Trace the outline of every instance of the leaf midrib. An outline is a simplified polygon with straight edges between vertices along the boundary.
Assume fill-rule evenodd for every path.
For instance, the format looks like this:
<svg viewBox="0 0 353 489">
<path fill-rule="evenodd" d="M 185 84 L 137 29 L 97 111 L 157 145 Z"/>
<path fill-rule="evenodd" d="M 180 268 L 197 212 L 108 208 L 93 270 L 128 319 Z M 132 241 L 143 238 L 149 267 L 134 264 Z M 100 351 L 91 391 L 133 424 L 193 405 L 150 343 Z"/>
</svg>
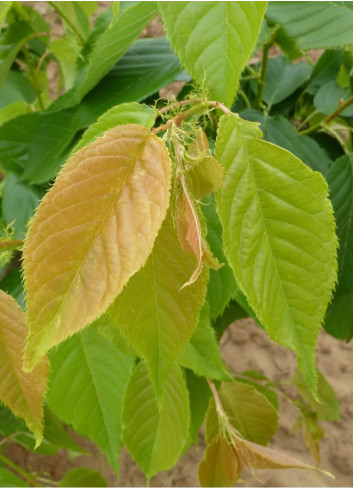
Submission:
<svg viewBox="0 0 353 489">
<path fill-rule="evenodd" d="M 47 338 L 51 335 L 52 331 L 52 326 L 54 322 L 59 315 L 66 302 L 66 300 L 70 293 L 75 282 L 80 274 L 82 268 L 97 238 L 100 234 L 102 228 L 106 221 L 107 217 L 111 211 L 114 206 L 117 199 L 120 195 L 121 190 L 123 187 L 126 181 L 131 174 L 135 168 L 136 163 L 139 159 L 147 143 L 151 136 L 151 132 L 145 139 L 142 144 L 136 156 L 134 154 L 133 156 L 135 160 L 135 164 L 131 165 L 131 166 L 119 188 L 116 192 L 116 195 L 108 209 L 106 214 L 94 236 L 92 240 L 91 244 L 87 250 L 83 259 L 80 265 L 76 271 L 74 277 L 71 282 L 70 286 L 63 298 L 58 309 L 54 315 L 47 328 L 45 333 L 42 338 L 40 344 L 43 344 Z"/>
<path fill-rule="evenodd" d="M 271 237 L 268 232 L 262 206 L 261 200 L 259 196 L 258 188 L 256 184 L 256 180 L 252 166 L 251 162 L 251 158 L 248 151 L 246 151 L 246 159 L 249 170 L 253 184 L 253 186 L 255 193 L 255 197 L 257 201 L 259 206 L 261 219 L 263 224 L 263 228 L 265 231 L 265 237 L 267 241 L 270 252 L 271 260 L 273 262 L 276 273 L 278 279 L 280 284 L 280 288 L 292 325 L 292 330 L 295 334 L 296 346 L 298 350 L 302 352 L 301 343 L 299 338 L 297 329 L 296 324 L 292 315 L 292 309 L 289 304 L 285 292 L 282 279 L 278 268 L 277 261 L 272 248 L 271 241 Z M 245 139 L 244 144 L 247 144 Z"/>
</svg>

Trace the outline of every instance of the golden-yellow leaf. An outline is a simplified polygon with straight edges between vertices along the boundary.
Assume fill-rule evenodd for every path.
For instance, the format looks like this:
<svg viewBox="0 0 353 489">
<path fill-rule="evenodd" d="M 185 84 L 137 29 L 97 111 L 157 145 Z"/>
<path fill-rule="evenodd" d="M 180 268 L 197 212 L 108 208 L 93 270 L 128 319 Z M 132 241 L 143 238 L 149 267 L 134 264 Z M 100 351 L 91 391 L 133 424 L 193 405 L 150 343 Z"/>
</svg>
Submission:
<svg viewBox="0 0 353 489">
<path fill-rule="evenodd" d="M 42 414 L 42 398 L 46 387 L 48 371 L 48 363 L 46 358 L 31 372 L 27 373 L 22 370 L 22 357 L 25 345 L 25 341 L 28 331 L 25 320 L 24 314 L 14 298 L 0 290 L 0 401 L 4 402 L 13 412 L 17 416 L 22 417 L 25 421 L 28 427 L 34 434 L 38 445 L 43 437 Z"/>
<path fill-rule="evenodd" d="M 44 198 L 31 224 L 24 252 L 24 264 L 30 334 L 26 350 L 26 367 L 30 369 L 37 364 L 50 348 L 87 326 L 104 312 L 120 292 L 131 276 L 143 266 L 150 253 L 169 204 L 170 174 L 170 159 L 164 143 L 144 127 L 131 124 L 116 127 L 75 154 L 62 169 L 53 187 Z"/>
</svg>

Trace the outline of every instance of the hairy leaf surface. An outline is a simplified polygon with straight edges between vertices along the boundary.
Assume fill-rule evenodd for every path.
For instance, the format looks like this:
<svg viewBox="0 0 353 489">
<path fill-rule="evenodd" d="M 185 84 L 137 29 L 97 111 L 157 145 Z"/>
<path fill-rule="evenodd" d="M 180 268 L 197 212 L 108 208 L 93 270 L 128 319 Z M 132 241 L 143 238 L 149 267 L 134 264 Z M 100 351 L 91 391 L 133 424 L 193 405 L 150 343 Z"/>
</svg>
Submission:
<svg viewBox="0 0 353 489">
<path fill-rule="evenodd" d="M 187 440 L 189 428 L 189 406 L 188 393 L 180 367 L 174 366 L 170 372 L 166 384 L 163 399 L 159 407 L 154 389 L 145 365 L 142 361 L 136 368 L 131 377 L 126 394 L 124 410 L 123 441 L 130 454 L 140 466 L 148 479 L 159 471 L 167 470 L 175 464 Z"/>
<path fill-rule="evenodd" d="M 230 487 L 234 486 L 239 476 L 237 457 L 234 451 L 234 447 L 223 436 L 217 436 L 209 444 L 206 449 L 205 455 L 199 466 L 198 473 L 200 485 L 203 487 Z"/>
<path fill-rule="evenodd" d="M 1 360 L 0 367 L 0 401 L 4 402 L 11 409 L 15 415 L 24 419 L 28 427 L 34 434 L 39 445 L 43 437 L 42 416 L 43 418 L 42 400 L 47 382 L 48 364 L 45 358 L 31 373 L 27 373 L 22 370 L 22 356 L 25 345 L 25 340 L 28 333 L 24 314 L 15 300 L 4 292 L 0 290 L 0 356 Z"/>
<path fill-rule="evenodd" d="M 173 48 L 188 71 L 199 84 L 204 84 L 209 92 L 209 97 L 225 103 L 231 105 L 235 96 L 240 75 L 254 48 L 261 26 L 267 2 L 249 2 L 189 1 L 187 2 L 159 2 L 159 8 L 161 12 L 165 30 Z"/>
<path fill-rule="evenodd" d="M 182 285 L 189 279 L 195 267 L 196 261 L 194 256 L 184 251 L 180 246 L 171 216 L 168 214 L 157 237 L 152 253 L 143 269 L 133 276 L 122 292 L 117 298 L 110 310 L 113 317 L 126 339 L 146 362 L 159 396 L 171 366 L 187 343 L 196 327 L 199 315 L 199 311 L 204 300 L 207 278 L 207 272 L 204 268 L 198 280 L 193 284 L 181 290 Z"/>
<path fill-rule="evenodd" d="M 35 366 L 49 349 L 85 327 L 102 314 L 119 293 L 127 281 L 145 262 L 152 249 L 154 241 L 165 215 L 169 203 L 170 161 L 165 145 L 145 127 L 134 125 L 123 125 L 109 131 L 104 136 L 76 153 L 65 166 L 58 177 L 54 186 L 44 198 L 31 224 L 24 252 L 24 266 L 28 300 L 28 316 L 30 332 L 26 354 L 27 368 Z"/>
<path fill-rule="evenodd" d="M 123 400 L 128 380 L 133 367 L 133 358 L 122 353 L 110 342 L 98 334 L 94 329 L 90 328 L 66 341 L 50 356 L 51 365 L 50 382 L 50 388 L 47 395 L 47 400 L 51 408 L 62 420 L 71 425 L 77 432 L 90 438 L 105 452 L 112 467 L 117 471 L 120 446 Z"/>
<path fill-rule="evenodd" d="M 218 195 L 218 207 L 223 228 L 225 252 L 240 288 L 247 297 L 251 306 L 272 339 L 296 352 L 299 365 L 311 389 L 315 392 L 316 385 L 314 351 L 317 338 L 336 279 L 336 254 L 337 242 L 331 203 L 328 199 L 327 185 L 321 174 L 314 172 L 291 154 L 281 148 L 259 139 L 261 134 L 255 124 L 243 121 L 234 115 L 222 117 L 217 138 L 216 157 L 225 167 L 227 172 L 224 186 Z"/>
</svg>

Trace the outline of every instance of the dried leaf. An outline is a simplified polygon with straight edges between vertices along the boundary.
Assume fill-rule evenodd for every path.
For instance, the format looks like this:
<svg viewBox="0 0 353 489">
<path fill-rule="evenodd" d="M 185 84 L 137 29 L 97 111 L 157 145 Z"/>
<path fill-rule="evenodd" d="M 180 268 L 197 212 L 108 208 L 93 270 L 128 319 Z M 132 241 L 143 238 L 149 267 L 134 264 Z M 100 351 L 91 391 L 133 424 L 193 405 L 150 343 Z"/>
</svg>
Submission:
<svg viewBox="0 0 353 489">
<path fill-rule="evenodd" d="M 318 469 L 312 466 L 306 464 L 292 457 L 269 448 L 237 437 L 235 444 L 235 450 L 239 460 L 241 470 L 246 467 L 257 469 L 265 469 L 269 468 L 276 469 L 294 468 L 318 470 L 323 473 L 331 477 L 333 477 L 330 473 Z"/>
</svg>

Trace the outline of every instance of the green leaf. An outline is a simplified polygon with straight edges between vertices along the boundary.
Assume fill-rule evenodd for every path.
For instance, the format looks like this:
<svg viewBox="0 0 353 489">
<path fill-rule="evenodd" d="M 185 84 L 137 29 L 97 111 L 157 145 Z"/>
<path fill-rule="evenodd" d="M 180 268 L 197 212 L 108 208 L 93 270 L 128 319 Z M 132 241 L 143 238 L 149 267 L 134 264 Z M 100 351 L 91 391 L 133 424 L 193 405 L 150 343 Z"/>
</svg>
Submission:
<svg viewBox="0 0 353 489">
<path fill-rule="evenodd" d="M 318 401 L 314 399 L 303 378 L 300 372 L 297 369 L 291 381 L 296 385 L 300 394 L 303 398 L 317 414 L 319 420 L 324 421 L 340 421 L 340 407 L 337 398 L 333 389 L 323 374 L 318 369 L 318 387 L 317 391 L 318 395 Z"/>
<path fill-rule="evenodd" d="M 340 103 L 348 98 L 352 95 L 349 92 L 337 84 L 335 81 L 332 80 L 321 86 L 315 95 L 314 100 L 314 104 L 316 109 L 320 112 L 324 114 L 328 115 L 335 111 Z M 339 116 L 349 117 L 353 116 L 353 107 L 351 104 L 341 112 Z"/>
<path fill-rule="evenodd" d="M 269 400 L 253 386 L 242 382 L 233 381 L 222 384 L 218 392 L 224 410 L 231 424 L 240 435 L 247 440 L 263 445 L 267 445 L 269 441 L 276 432 L 278 428 L 278 412 Z M 208 443 L 219 433 L 219 425 L 215 401 L 211 399 L 206 419 L 206 439 Z"/>
<path fill-rule="evenodd" d="M 228 305 L 223 312 L 222 315 L 217 317 L 213 324 L 216 334 L 218 339 L 220 339 L 224 332 L 230 325 L 230 324 L 239 319 L 246 318 L 250 316 L 250 314 L 238 304 L 235 300 L 231 300 Z"/>
<path fill-rule="evenodd" d="M 81 2 L 67 1 L 59 1 L 55 3 L 55 9 L 58 13 L 62 19 L 65 26 L 66 32 L 77 34 L 77 35 L 81 41 L 85 41 L 88 35 L 89 31 L 89 21 L 85 12 L 81 7 Z M 65 19 L 69 19 L 70 25 L 68 23 Z"/>
<path fill-rule="evenodd" d="M 44 190 L 27 185 L 19 180 L 14 173 L 9 173 L 6 178 L 3 192 L 2 207 L 3 216 L 9 224 L 13 223 L 16 239 L 22 239 L 25 237 L 27 230 L 27 222 L 32 216 L 40 200 L 44 193 Z"/>
<path fill-rule="evenodd" d="M 78 104 L 87 93 L 94 88 L 97 84 L 112 68 L 127 50 L 145 26 L 157 13 L 157 3 L 152 1 L 144 2 L 141 1 L 132 3 L 117 16 L 112 21 L 109 26 L 96 41 L 87 59 L 81 68 L 77 75 L 74 87 L 68 92 L 58 99 L 51 107 L 50 111 L 58 111 L 72 106 Z"/>
<path fill-rule="evenodd" d="M 294 1 L 289 3 L 288 2 L 270 2 L 266 15 L 268 20 L 274 24 L 278 22 L 281 26 L 276 39 L 284 50 L 292 52 L 294 48 L 299 55 L 298 50 L 304 50 L 322 48 L 333 48 L 353 43 L 353 33 L 352 29 L 353 21 L 353 11 L 343 6 L 336 5 L 332 2 L 296 2 Z"/>
<path fill-rule="evenodd" d="M 260 122 L 263 138 L 267 141 L 277 145 L 291 152 L 314 170 L 319 171 L 324 174 L 332 163 L 325 150 L 313 139 L 305 135 L 298 135 L 294 127 L 287 119 L 280 115 L 270 116 L 256 110 L 251 109 L 240 112 L 240 116 L 248 120 L 256 122 Z"/>
<path fill-rule="evenodd" d="M 182 373 L 179 367 L 175 366 L 170 370 L 166 384 L 162 401 L 159 406 L 145 363 L 141 362 L 133 372 L 127 390 L 125 400 L 123 422 L 123 439 L 128 452 L 139 465 L 148 479 L 159 471 L 166 470 L 174 466 L 187 440 L 189 429 L 189 406 L 188 393 Z"/>
<path fill-rule="evenodd" d="M 21 115 L 29 113 L 32 113 L 32 109 L 29 104 L 21 100 L 16 101 L 18 102 L 14 102 L 0 109 L 0 126 L 9 121 Z"/>
<path fill-rule="evenodd" d="M 0 284 L 0 288 L 5 292 L 9 294 L 14 297 L 21 307 L 23 309 L 25 309 L 25 296 L 22 279 L 22 274 L 20 269 L 13 269 L 1 280 Z"/>
<path fill-rule="evenodd" d="M 70 43 L 67 39 L 63 38 L 58 38 L 60 39 L 55 39 L 49 44 L 48 48 L 48 52 L 53 53 L 59 64 L 60 68 L 64 81 L 65 89 L 68 91 L 73 85 L 75 80 L 77 55 L 73 49 Z"/>
<path fill-rule="evenodd" d="M 117 471 L 120 446 L 123 401 L 128 380 L 133 367 L 133 362 L 132 358 L 123 354 L 111 343 L 97 333 L 91 328 L 74 336 L 58 347 L 50 356 L 51 369 L 47 401 L 50 407 L 59 417 L 72 426 L 79 433 L 90 438 L 105 452 L 112 467 Z"/>
<path fill-rule="evenodd" d="M 210 318 L 212 320 L 221 315 L 233 296 L 236 284 L 233 272 L 229 266 L 223 252 L 222 235 L 222 226 L 215 208 L 215 202 L 214 195 L 205 200 L 205 205 L 201 207 L 207 221 L 207 241 L 209 242 L 212 252 L 219 262 L 225 264 L 218 270 L 210 270 L 210 278 L 207 290 L 207 298 L 210 308 Z"/>
<path fill-rule="evenodd" d="M 95 321 L 92 323 L 91 327 L 93 327 L 105 338 L 111 342 L 122 352 L 127 355 L 137 356 L 133 348 L 127 342 L 123 336 L 118 326 L 111 316 L 109 309 L 108 311 Z"/>
<path fill-rule="evenodd" d="M 3 108 L 15 102 L 22 101 L 29 103 L 34 102 L 35 98 L 35 93 L 33 88 L 29 81 L 23 76 L 20 72 L 12 70 L 8 74 L 4 82 L 0 88 L 0 108 Z"/>
<path fill-rule="evenodd" d="M 325 320 L 325 328 L 332 336 L 349 341 L 353 336 L 353 322 L 352 318 L 353 306 L 353 192 L 353 155 L 346 155 L 337 159 L 332 165 L 326 174 L 326 178 L 329 185 L 332 203 L 335 213 L 335 217 L 337 228 L 337 234 L 339 242 L 338 259 L 338 286 L 335 292 L 333 300 L 328 308 Z"/>
<path fill-rule="evenodd" d="M 34 31 L 27 22 L 14 22 L 9 25 L 4 34 L 3 32 L 0 39 L 0 85 L 3 83 L 7 75 L 18 52 L 28 40 L 33 37 Z"/>
<path fill-rule="evenodd" d="M 352 319 L 353 315 L 353 292 L 342 292 L 338 293 L 336 292 L 332 301 L 327 310 L 324 326 L 326 331 L 334 337 L 349 342 L 353 337 L 353 323 Z"/>
<path fill-rule="evenodd" d="M 198 440 L 199 431 L 205 417 L 208 408 L 209 400 L 211 396 L 211 392 L 206 379 L 197 376 L 190 370 L 186 370 L 185 372 L 188 391 L 189 392 L 190 414 L 190 425 L 188 442 L 184 450 L 188 449 L 191 444 L 197 444 Z"/>
<path fill-rule="evenodd" d="M 29 484 L 17 476 L 12 472 L 2 467 L 0 467 L 0 487 L 29 487 Z M 11 2 L 5 2 L 8 3 L 13 3 Z"/>
<path fill-rule="evenodd" d="M 224 186 L 218 195 L 217 203 L 223 228 L 225 251 L 240 288 L 246 296 L 251 306 L 272 339 L 296 352 L 299 365 L 311 389 L 314 393 L 316 384 L 314 351 L 317 338 L 336 279 L 336 254 L 337 242 L 334 219 L 326 182 L 320 174 L 311 170 L 293 155 L 281 148 L 259 139 L 261 134 L 255 124 L 243 121 L 238 116 L 232 115 L 221 118 L 216 145 L 216 157 L 225 167 L 227 172 Z"/>
<path fill-rule="evenodd" d="M 252 386 L 257 390 L 272 404 L 277 412 L 279 408 L 279 404 L 278 397 L 275 391 L 259 383 L 248 378 L 240 377 L 236 376 L 235 375 L 234 380 L 245 383 Z M 243 375 L 246 375 L 246 372 L 242 372 Z M 259 375 L 260 379 L 262 377 L 260 373 Z"/>
<path fill-rule="evenodd" d="M 304 62 L 296 64 L 292 64 L 289 59 L 283 56 L 279 56 L 275 58 L 270 58 L 268 61 L 268 69 L 265 82 L 265 86 L 263 94 L 263 99 L 269 107 L 284 100 L 299 88 L 308 79 L 312 69 L 309 63 Z"/>
<path fill-rule="evenodd" d="M 0 29 L 2 28 L 2 24 L 5 22 L 7 14 L 11 7 L 13 2 L 11 1 L 2 1 L 0 4 Z"/>
<path fill-rule="evenodd" d="M 209 444 L 206 449 L 205 455 L 199 466 L 198 471 L 199 480 L 201 487 L 233 487 L 237 481 L 239 475 L 237 457 L 235 453 L 233 445 L 227 441 L 227 439 L 221 436 L 216 436 Z"/>
<path fill-rule="evenodd" d="M 27 291 L 28 322 L 30 330 L 25 357 L 28 368 L 32 368 L 48 350 L 76 332 L 86 327 L 103 314 L 121 291 L 132 275 L 145 264 L 167 211 L 169 199 L 171 164 L 167 150 L 163 142 L 143 126 L 129 124 L 106 131 L 105 135 L 73 155 L 62 170 L 54 185 L 43 199 L 31 223 L 24 251 L 24 272 Z"/>
<path fill-rule="evenodd" d="M 47 406 L 45 406 L 44 411 L 44 441 L 50 443 L 54 445 L 58 448 L 63 448 L 71 451 L 77 453 L 85 453 L 85 450 L 81 447 L 74 441 L 66 430 L 63 424 Z"/>
<path fill-rule="evenodd" d="M 101 473 L 93 469 L 84 467 L 77 467 L 68 471 L 59 482 L 58 485 L 60 487 L 108 487 L 108 483 Z"/>
<path fill-rule="evenodd" d="M 334 50 L 328 50 L 323 53 L 315 65 L 310 78 L 309 83 L 306 89 L 307 92 L 313 95 L 316 93 L 321 86 L 331 81 L 333 81 L 337 78 L 342 61 L 343 49 L 338 49 Z"/>
<path fill-rule="evenodd" d="M 40 445 L 36 447 L 35 437 L 28 429 L 21 418 L 16 418 L 9 409 L 4 406 L 0 406 L 0 433 L 6 437 L 15 435 L 14 440 L 22 446 L 36 453 L 46 455 L 54 455 L 61 448 L 69 449 L 72 452 L 77 454 L 86 452 L 79 445 L 74 442 L 61 423 L 49 409 L 46 405 L 44 408 L 44 428 L 43 439 Z"/>
<path fill-rule="evenodd" d="M 127 341 L 146 362 L 154 385 L 160 398 L 163 387 L 171 367 L 190 339 L 196 327 L 201 306 L 204 301 L 207 279 L 207 271 L 204 266 L 202 274 L 195 283 L 182 289 L 183 284 L 188 280 L 195 268 L 196 260 L 193 255 L 184 251 L 179 243 L 171 215 L 168 214 L 157 237 L 153 250 L 145 266 L 131 278 L 110 309 L 110 313 Z"/>
<path fill-rule="evenodd" d="M 339 241 L 338 260 L 338 275 L 339 291 L 353 292 L 353 155 L 345 155 L 335 161 L 326 174 L 326 178 L 330 189 L 330 196 L 334 210 L 337 229 L 337 236 Z"/>
<path fill-rule="evenodd" d="M 98 118 L 98 120 L 87 129 L 78 143 L 72 151 L 75 152 L 94 141 L 96 139 L 103 136 L 106 131 L 119 125 L 130 124 L 138 124 L 150 129 L 155 125 L 156 113 L 153 109 L 146 105 L 133 102 L 114 106 Z"/>
<path fill-rule="evenodd" d="M 142 39 L 136 41 L 133 45 L 102 81 L 84 98 L 78 109 L 79 127 L 87 127 L 112 106 L 128 102 L 138 102 L 145 99 L 173 81 L 177 75 L 182 71 L 178 60 L 172 51 L 166 39 L 162 38 Z"/>
<path fill-rule="evenodd" d="M 241 73 L 251 55 L 261 28 L 263 17 L 267 6 L 267 2 L 248 2 L 191 1 L 187 2 L 159 2 L 159 7 L 162 17 L 165 30 L 173 48 L 187 70 L 197 82 L 207 88 L 209 98 L 223 102 L 230 107 L 234 99 Z"/>
<path fill-rule="evenodd" d="M 208 306 L 207 302 L 201 310 L 198 325 L 190 341 L 182 352 L 179 358 L 179 362 L 183 367 L 191 369 L 198 375 L 220 380 L 230 380 L 230 376 L 225 368 L 220 355 L 219 346 L 216 340 L 214 331 L 210 324 Z"/>
</svg>

